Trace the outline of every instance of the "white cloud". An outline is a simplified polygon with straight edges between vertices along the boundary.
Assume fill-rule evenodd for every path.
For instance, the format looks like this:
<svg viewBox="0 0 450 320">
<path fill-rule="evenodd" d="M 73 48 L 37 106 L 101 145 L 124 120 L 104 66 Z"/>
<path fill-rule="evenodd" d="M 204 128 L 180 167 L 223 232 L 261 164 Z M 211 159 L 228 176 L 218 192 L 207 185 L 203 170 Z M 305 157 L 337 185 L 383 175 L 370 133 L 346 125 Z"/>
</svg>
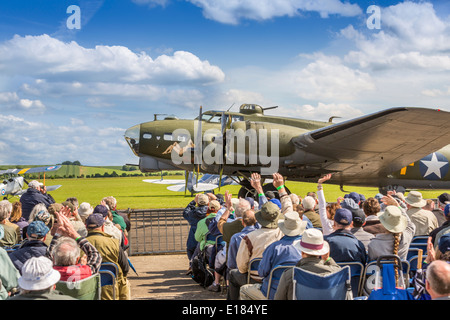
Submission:
<svg viewBox="0 0 450 320">
<path fill-rule="evenodd" d="M 21 109 L 40 113 L 46 110 L 46 106 L 39 100 L 32 100 L 24 98 L 20 98 L 16 92 L 0 92 L 0 103 L 9 108 L 17 108 Z"/>
<path fill-rule="evenodd" d="M 315 106 L 308 104 L 298 106 L 294 106 L 289 108 L 281 107 L 277 110 L 285 116 L 299 117 L 305 119 L 311 119 L 324 121 L 328 121 L 332 117 L 338 117 L 343 119 L 349 119 L 357 117 L 363 115 L 362 111 L 355 108 L 348 104 L 340 103 L 332 103 L 328 104 L 320 102 Z M 339 119 L 333 119 L 333 122 L 339 122 Z"/>
<path fill-rule="evenodd" d="M 195 5 L 203 9 L 203 13 L 206 18 L 227 24 L 238 24 L 242 19 L 256 20 L 258 21 L 272 19 L 278 17 L 287 16 L 291 17 L 300 15 L 304 12 L 318 12 L 323 19 L 333 14 L 344 16 L 356 16 L 362 13 L 361 8 L 356 4 L 351 4 L 347 2 L 342 2 L 338 0 L 318 0 L 314 1 L 306 0 L 187 0 Z"/>
<path fill-rule="evenodd" d="M 13 75 L 19 74 L 47 79 L 69 79 L 75 83 L 87 80 L 109 82 L 119 81 L 135 83 L 139 82 L 172 84 L 189 83 L 199 83 L 204 84 L 215 83 L 223 81 L 225 76 L 223 72 L 219 67 L 211 65 L 207 60 L 203 61 L 190 52 L 178 51 L 171 56 L 163 55 L 153 59 L 144 52 L 135 53 L 123 46 L 103 46 L 99 45 L 94 48 L 84 48 L 73 41 L 66 43 L 44 34 L 40 36 L 16 36 L 0 45 L 0 71 Z"/>
</svg>

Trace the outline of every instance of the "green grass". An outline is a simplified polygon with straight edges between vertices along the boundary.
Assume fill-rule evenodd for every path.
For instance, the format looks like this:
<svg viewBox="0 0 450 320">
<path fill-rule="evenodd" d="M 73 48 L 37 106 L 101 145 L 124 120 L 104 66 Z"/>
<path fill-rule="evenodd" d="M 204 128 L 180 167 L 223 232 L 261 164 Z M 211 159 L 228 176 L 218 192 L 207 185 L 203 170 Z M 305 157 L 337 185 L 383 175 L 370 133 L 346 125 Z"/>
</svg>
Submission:
<svg viewBox="0 0 450 320">
<path fill-rule="evenodd" d="M 166 189 L 167 185 L 152 184 L 141 181 L 152 177 L 121 177 L 119 178 L 95 178 L 73 179 L 52 179 L 46 181 L 46 185 L 62 184 L 62 187 L 50 193 L 58 203 L 64 201 L 69 197 L 77 197 L 80 202 L 88 202 L 94 206 L 100 203 L 102 198 L 108 196 L 113 196 L 117 199 L 118 205 L 118 209 L 125 209 L 129 208 L 136 209 L 175 208 L 184 207 L 193 199 L 188 192 L 186 197 L 183 192 L 173 192 Z M 317 184 L 313 183 L 291 182 L 288 181 L 286 184 L 290 191 L 304 197 L 308 191 L 317 191 Z M 332 202 L 344 194 L 337 185 L 329 185 L 325 184 L 324 188 L 326 200 Z M 347 192 L 354 191 L 364 194 L 367 197 L 373 196 L 378 193 L 378 188 L 356 187 L 350 187 L 344 187 Z M 425 198 L 435 198 L 445 190 L 420 190 Z M 236 197 L 241 186 L 227 186 L 222 188 L 220 192 L 224 194 L 227 189 Z M 165 177 L 165 179 L 178 179 L 181 177 Z M 217 188 L 215 192 L 219 192 Z"/>
</svg>

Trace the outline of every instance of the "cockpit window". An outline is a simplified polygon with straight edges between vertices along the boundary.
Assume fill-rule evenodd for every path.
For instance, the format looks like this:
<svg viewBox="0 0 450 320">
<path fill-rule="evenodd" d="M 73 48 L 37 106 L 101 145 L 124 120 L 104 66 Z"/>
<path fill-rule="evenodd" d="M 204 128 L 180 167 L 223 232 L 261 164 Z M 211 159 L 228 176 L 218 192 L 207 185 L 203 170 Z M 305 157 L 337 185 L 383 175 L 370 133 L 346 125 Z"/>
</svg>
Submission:
<svg viewBox="0 0 450 320">
<path fill-rule="evenodd" d="M 125 138 L 130 147 L 135 154 L 136 155 L 138 155 L 139 151 L 139 145 L 140 129 L 140 125 L 136 125 L 128 129 L 125 133 Z"/>
<path fill-rule="evenodd" d="M 152 134 L 150 133 L 144 133 L 142 137 L 144 139 L 151 139 L 152 138 Z"/>
</svg>

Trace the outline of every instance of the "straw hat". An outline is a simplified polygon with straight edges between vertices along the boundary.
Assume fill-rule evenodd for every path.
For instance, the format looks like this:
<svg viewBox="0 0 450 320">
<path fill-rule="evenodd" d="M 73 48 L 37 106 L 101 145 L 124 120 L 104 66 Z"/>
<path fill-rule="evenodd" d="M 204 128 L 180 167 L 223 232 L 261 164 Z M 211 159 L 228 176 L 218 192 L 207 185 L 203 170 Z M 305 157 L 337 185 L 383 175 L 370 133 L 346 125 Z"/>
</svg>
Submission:
<svg viewBox="0 0 450 320">
<path fill-rule="evenodd" d="M 26 261 L 22 268 L 22 276 L 18 280 L 19 287 L 25 290 L 29 290 L 34 291 L 43 290 L 51 287 L 55 284 L 60 280 L 60 274 L 58 270 L 53 269 L 53 264 L 51 260 L 43 256 L 38 257 L 33 257 Z"/>
<path fill-rule="evenodd" d="M 405 199 L 405 202 L 411 206 L 414 207 L 422 208 L 423 207 L 426 205 L 426 200 L 423 199 L 421 193 L 417 191 L 411 191 Z"/>
<path fill-rule="evenodd" d="M 302 252 L 312 255 L 319 256 L 323 255 L 329 252 L 329 245 L 325 240 L 324 242 L 323 234 L 319 229 L 311 228 L 304 231 L 303 235 L 299 245 Z"/>
<path fill-rule="evenodd" d="M 379 220 L 385 228 L 389 231 L 393 233 L 398 233 L 402 232 L 406 229 L 408 222 L 406 216 L 403 215 L 400 209 L 396 206 L 387 206 L 384 212 L 378 213 Z"/>
<path fill-rule="evenodd" d="M 306 221 L 302 221 L 299 216 L 297 212 L 288 212 L 284 214 L 284 220 L 279 220 L 278 222 L 278 226 L 283 233 L 287 236 L 296 236 L 300 235 L 305 231 L 307 223 Z"/>
</svg>

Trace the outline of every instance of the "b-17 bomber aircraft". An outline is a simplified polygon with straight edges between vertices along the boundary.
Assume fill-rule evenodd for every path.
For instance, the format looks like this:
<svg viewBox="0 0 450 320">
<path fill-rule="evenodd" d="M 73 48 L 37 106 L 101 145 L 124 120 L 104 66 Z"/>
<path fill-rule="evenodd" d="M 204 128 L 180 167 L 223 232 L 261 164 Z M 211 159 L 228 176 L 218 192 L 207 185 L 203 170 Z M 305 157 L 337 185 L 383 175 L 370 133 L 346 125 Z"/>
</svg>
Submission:
<svg viewBox="0 0 450 320">
<path fill-rule="evenodd" d="M 222 111 L 200 111 L 198 117 L 192 120 L 182 120 L 172 115 L 161 120 L 156 115 L 154 120 L 133 126 L 125 132 L 125 138 L 134 154 L 139 158 L 139 167 L 142 172 L 166 170 L 182 170 L 239 177 L 239 182 L 242 186 L 239 196 L 244 196 L 252 191 L 249 180 L 252 173 L 257 172 L 264 178 L 271 178 L 273 172 L 278 172 L 288 180 L 294 181 L 315 182 L 323 175 L 331 173 L 333 178 L 328 183 L 339 184 L 342 190 L 345 186 L 360 186 L 377 187 L 384 193 L 390 189 L 450 189 L 449 161 L 450 157 L 450 113 L 436 109 L 405 107 L 392 108 L 338 123 L 333 123 L 332 118 L 327 122 L 268 115 L 263 111 L 277 107 L 264 108 L 255 104 L 242 104 L 238 112 Z M 267 190 L 272 187 L 266 183 Z"/>
</svg>

